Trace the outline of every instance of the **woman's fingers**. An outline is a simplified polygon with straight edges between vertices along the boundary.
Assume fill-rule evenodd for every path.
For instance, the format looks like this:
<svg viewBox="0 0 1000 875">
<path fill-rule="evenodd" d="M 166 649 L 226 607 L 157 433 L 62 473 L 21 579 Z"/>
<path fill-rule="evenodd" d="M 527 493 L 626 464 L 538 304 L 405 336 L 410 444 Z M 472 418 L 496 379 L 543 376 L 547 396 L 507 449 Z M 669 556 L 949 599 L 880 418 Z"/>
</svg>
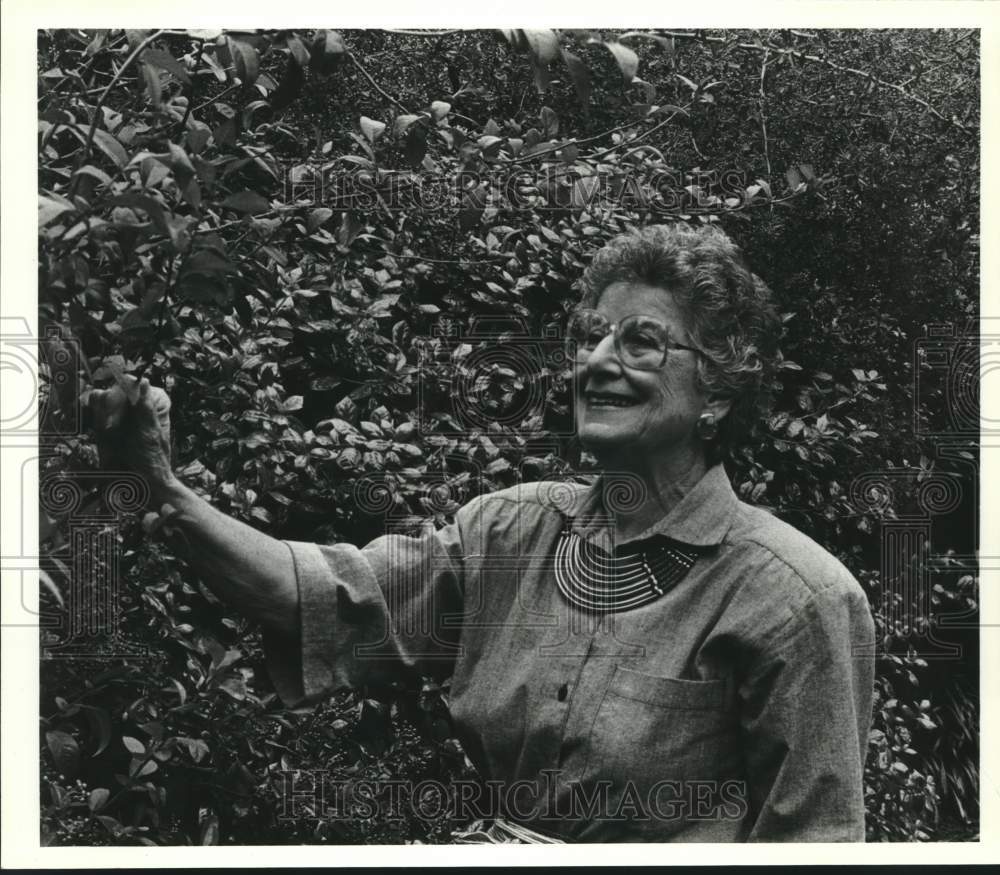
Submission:
<svg viewBox="0 0 1000 875">
<path fill-rule="evenodd" d="M 136 411 L 145 422 L 161 424 L 170 413 L 170 397 L 163 389 L 151 386 L 148 380 L 144 378 L 139 383 L 139 393 L 135 404 L 130 404 L 127 390 L 120 385 L 116 385 L 108 389 L 94 389 L 87 392 L 84 401 L 92 415 L 94 424 L 98 431 L 111 431 L 121 426 L 131 410 Z M 134 381 L 134 377 L 127 376 L 123 379 Z"/>
<path fill-rule="evenodd" d="M 144 379 L 140 382 L 139 391 L 139 398 L 134 406 L 139 418 L 140 425 L 144 428 L 154 428 L 160 430 L 169 430 L 169 413 L 171 405 L 169 396 L 166 391 L 160 388 L 151 386 L 148 380 Z"/>
<path fill-rule="evenodd" d="M 128 409 L 128 401 L 126 393 L 120 386 L 116 385 L 108 390 L 98 389 L 91 390 L 87 397 L 87 404 L 91 412 L 95 428 L 100 432 L 110 431 L 120 426 Z"/>
</svg>

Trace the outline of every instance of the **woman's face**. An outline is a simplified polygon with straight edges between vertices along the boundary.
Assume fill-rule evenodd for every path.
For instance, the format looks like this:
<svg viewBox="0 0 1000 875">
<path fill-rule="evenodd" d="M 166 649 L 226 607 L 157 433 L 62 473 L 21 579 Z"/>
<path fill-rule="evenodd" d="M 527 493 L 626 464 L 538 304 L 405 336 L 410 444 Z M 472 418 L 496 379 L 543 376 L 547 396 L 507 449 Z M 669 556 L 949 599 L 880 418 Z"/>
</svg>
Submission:
<svg viewBox="0 0 1000 875">
<path fill-rule="evenodd" d="M 579 436 L 584 446 L 598 457 L 622 458 L 623 451 L 631 458 L 652 461 L 701 450 L 695 429 L 699 416 L 710 409 L 697 381 L 697 352 L 671 349 L 662 367 L 657 371 L 635 370 L 623 365 L 616 355 L 613 338 L 610 333 L 593 350 L 587 359 L 577 365 L 576 411 Z M 595 309 L 611 323 L 616 324 L 629 315 L 638 314 L 654 317 L 666 324 L 673 341 L 691 346 L 685 318 L 673 295 L 662 288 L 635 282 L 618 282 L 606 287 Z"/>
</svg>

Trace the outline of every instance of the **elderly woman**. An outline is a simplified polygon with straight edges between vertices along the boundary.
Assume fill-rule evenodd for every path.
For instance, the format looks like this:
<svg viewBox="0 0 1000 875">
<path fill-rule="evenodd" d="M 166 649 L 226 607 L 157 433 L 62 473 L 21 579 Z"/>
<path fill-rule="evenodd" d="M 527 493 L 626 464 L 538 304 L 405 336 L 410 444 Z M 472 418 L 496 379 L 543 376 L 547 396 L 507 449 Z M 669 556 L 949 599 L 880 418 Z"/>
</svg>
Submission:
<svg viewBox="0 0 1000 875">
<path fill-rule="evenodd" d="M 95 394 L 92 403 L 118 453 L 149 478 L 157 504 L 172 504 L 204 582 L 264 627 L 270 670 L 279 693 L 287 703 L 310 702 L 335 689 L 417 672 L 452 677 L 451 713 L 466 750 L 494 792 L 497 814 L 548 835 L 572 841 L 860 841 L 864 839 L 863 769 L 873 685 L 873 626 L 864 592 L 844 567 L 817 544 L 767 513 L 738 501 L 720 461 L 757 418 L 775 354 L 775 322 L 766 287 L 747 267 L 739 250 L 720 229 L 673 224 L 622 235 L 596 254 L 584 277 L 585 295 L 566 332 L 576 370 L 576 413 L 580 440 L 599 462 L 603 473 L 591 484 L 533 482 L 479 497 L 456 512 L 454 523 L 418 539 L 389 533 L 364 546 L 279 542 L 218 512 L 174 478 L 168 458 L 168 398 L 144 383 L 133 407 L 116 391 Z"/>
</svg>

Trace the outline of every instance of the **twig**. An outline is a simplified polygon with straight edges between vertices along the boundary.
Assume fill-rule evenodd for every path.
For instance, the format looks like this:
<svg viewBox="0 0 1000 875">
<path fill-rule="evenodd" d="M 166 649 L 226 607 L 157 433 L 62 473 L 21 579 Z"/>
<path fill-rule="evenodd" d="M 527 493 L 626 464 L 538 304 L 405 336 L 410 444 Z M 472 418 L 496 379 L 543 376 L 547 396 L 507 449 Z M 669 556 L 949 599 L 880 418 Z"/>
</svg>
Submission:
<svg viewBox="0 0 1000 875">
<path fill-rule="evenodd" d="M 453 117 L 470 123 L 475 127 L 482 127 L 481 123 L 467 116 L 457 113 L 453 110 L 448 113 Z"/>
<path fill-rule="evenodd" d="M 769 156 L 769 147 L 766 122 L 766 115 L 765 104 L 766 100 L 765 83 L 765 79 L 769 53 L 765 51 L 760 73 L 759 104 L 761 127 L 763 140 L 764 154 L 767 171 L 767 178 L 770 183 L 772 176 L 772 171 Z"/>
<path fill-rule="evenodd" d="M 651 134 L 671 121 L 678 114 L 675 112 L 663 122 L 659 123 L 649 130 L 626 143 L 617 144 L 589 157 L 593 159 L 602 157 L 619 148 L 633 145 L 639 140 Z M 586 138 L 572 141 L 572 145 L 578 146 L 603 139 L 613 134 L 634 126 L 636 122 L 628 122 L 606 131 Z M 534 153 L 530 155 L 514 159 L 504 166 L 515 165 L 525 163 L 555 152 L 563 148 L 571 143 L 566 143 L 554 146 L 549 149 Z"/>
<path fill-rule="evenodd" d="M 695 152 L 701 160 L 705 160 L 705 156 L 700 150 L 693 133 L 691 131 L 690 136 L 692 146 Z"/>
<path fill-rule="evenodd" d="M 908 91 L 901 85 L 884 80 L 867 71 L 838 64 L 825 58 L 796 50 L 768 44 L 732 43 L 723 37 L 714 37 L 702 34 L 672 31 L 660 31 L 659 34 L 679 39 L 684 39 L 731 46 L 745 51 L 762 52 L 774 52 L 779 55 L 794 57 L 798 60 L 825 66 L 836 71 L 853 75 L 880 86 L 896 91 L 904 97 L 922 106 L 934 117 L 954 127 L 969 136 L 977 136 L 978 128 L 968 126 L 960 122 L 955 118 L 948 118 L 924 99 Z"/>
<path fill-rule="evenodd" d="M 161 300 L 157 320 L 157 324 L 153 334 L 150 339 L 147 349 L 146 361 L 138 370 L 135 375 L 137 380 L 141 379 L 144 374 L 152 364 L 161 339 L 162 331 L 166 321 L 175 257 L 171 255 L 166 271 L 163 296 Z"/>
<path fill-rule="evenodd" d="M 198 80 L 195 76 L 192 80 L 188 97 L 188 104 L 182 119 L 180 120 L 178 128 L 182 133 L 186 126 L 187 122 L 193 111 L 193 103 L 197 88 Z M 195 67 L 200 63 L 204 55 L 205 46 L 202 42 L 199 52 Z"/>
<path fill-rule="evenodd" d="M 398 100 L 390 95 L 379 85 L 365 68 L 359 62 L 352 53 L 348 53 L 349 58 L 355 66 L 365 77 L 374 88 L 386 99 L 401 109 L 404 113 L 409 114 L 407 108 Z"/>
<path fill-rule="evenodd" d="M 142 41 L 128 57 L 105 88 L 95 106 L 92 120 L 77 169 L 86 161 L 89 155 L 104 102 L 113 87 L 124 72 L 145 48 L 157 39 L 165 32 L 161 29 Z M 74 179 L 73 187 L 71 193 L 75 193 L 77 183 Z"/>
<path fill-rule="evenodd" d="M 641 140 L 651 135 L 671 122 L 676 116 L 678 112 L 674 112 L 665 119 L 631 140 L 617 144 L 593 155 L 587 156 L 590 160 L 597 160 L 622 147 L 633 147 Z"/>
<path fill-rule="evenodd" d="M 197 112 L 225 96 L 233 91 L 242 87 L 242 83 L 235 83 L 213 97 L 205 101 L 192 109 L 191 112 Z"/>
<path fill-rule="evenodd" d="M 509 260 L 509 256 L 497 253 L 494 260 L 460 259 L 441 259 L 418 255 L 396 254 L 390 253 L 393 258 L 398 259 L 417 259 L 423 262 L 442 264 L 473 265 L 482 264 L 497 264 L 499 259 Z"/>
<path fill-rule="evenodd" d="M 438 31 L 424 31 L 418 30 L 396 29 L 381 28 L 381 32 L 413 36 L 434 37 L 445 36 L 462 32 L 458 29 Z"/>
</svg>

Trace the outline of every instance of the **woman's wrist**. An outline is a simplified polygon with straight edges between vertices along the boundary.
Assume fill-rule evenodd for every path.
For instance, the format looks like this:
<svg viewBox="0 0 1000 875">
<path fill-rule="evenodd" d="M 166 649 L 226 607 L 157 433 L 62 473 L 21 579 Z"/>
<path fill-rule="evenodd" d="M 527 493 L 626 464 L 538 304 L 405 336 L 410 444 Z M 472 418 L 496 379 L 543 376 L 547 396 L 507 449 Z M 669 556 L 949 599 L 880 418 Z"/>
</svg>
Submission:
<svg viewBox="0 0 1000 875">
<path fill-rule="evenodd" d="M 182 505 L 186 504 L 191 498 L 197 498 L 196 494 L 186 486 L 171 472 L 167 477 L 157 478 L 150 484 L 151 488 L 150 502 L 152 509 L 159 511 L 163 505 L 168 504 L 178 510 L 183 510 Z"/>
</svg>

